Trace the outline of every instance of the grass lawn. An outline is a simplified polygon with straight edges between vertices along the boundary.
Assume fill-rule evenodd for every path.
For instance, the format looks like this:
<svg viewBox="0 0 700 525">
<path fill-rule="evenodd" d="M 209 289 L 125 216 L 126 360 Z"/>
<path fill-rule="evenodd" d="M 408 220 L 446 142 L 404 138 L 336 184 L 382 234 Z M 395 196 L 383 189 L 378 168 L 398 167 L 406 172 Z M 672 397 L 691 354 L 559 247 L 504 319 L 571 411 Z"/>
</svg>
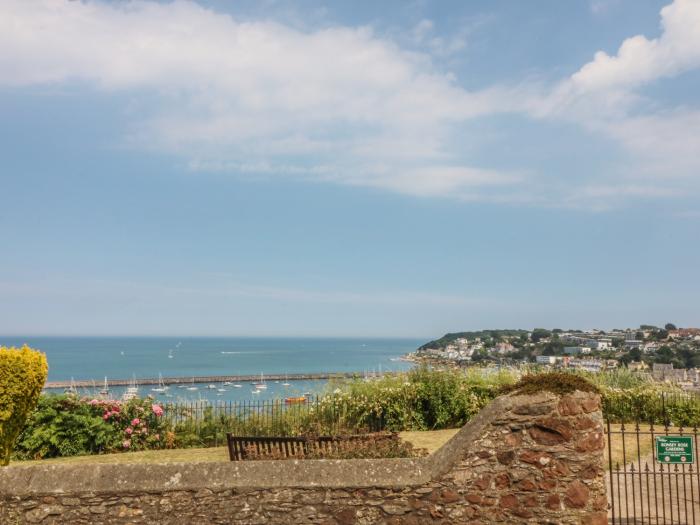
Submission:
<svg viewBox="0 0 700 525">
<path fill-rule="evenodd" d="M 625 426 L 625 434 L 615 433 L 621 431 L 621 424 L 610 424 L 611 435 L 606 435 L 605 456 L 605 469 L 609 470 L 608 451 L 608 444 L 607 440 L 610 439 L 610 445 L 613 465 L 613 469 L 618 463 L 621 467 L 623 463 L 637 462 L 639 446 L 639 457 L 641 457 L 643 466 L 645 461 L 652 461 L 653 440 L 650 434 L 640 433 L 638 437 L 634 429 L 634 425 L 629 424 Z M 640 427 L 640 431 L 644 432 L 648 430 L 648 425 L 644 427 Z"/>
<path fill-rule="evenodd" d="M 148 451 L 113 454 L 69 457 L 30 461 L 12 462 L 15 466 L 27 466 L 40 463 L 45 464 L 49 463 L 53 464 L 68 463 L 76 464 L 85 463 L 162 463 L 185 462 L 207 462 L 228 461 L 228 452 L 226 447 L 214 447 L 210 448 L 198 448 Z M 399 433 L 402 439 L 411 443 L 417 448 L 423 448 L 432 453 L 449 440 L 460 429 L 446 429 L 448 430 L 405 432 Z M 637 439 L 635 434 L 631 433 L 624 436 L 624 446 L 627 462 L 637 459 Z M 612 453 L 613 463 L 623 463 L 623 440 L 621 434 L 612 434 Z M 651 456 L 653 443 L 650 434 L 639 434 L 639 450 L 643 459 Z M 605 455 L 605 468 L 608 469 L 608 446 L 606 442 Z M 620 431 L 620 425 L 611 425 L 611 431 Z M 634 430 L 630 426 L 628 430 Z"/>
<path fill-rule="evenodd" d="M 17 466 L 29 466 L 37 464 L 56 464 L 67 463 L 76 464 L 87 463 L 164 463 L 187 462 L 206 462 L 229 461 L 227 447 L 213 447 L 211 448 L 198 448 L 167 450 L 159 450 L 100 455 L 79 456 L 28 461 L 12 462 L 11 464 Z M 435 451 L 453 436 L 459 429 L 418 432 L 404 432 L 400 433 L 401 438 L 411 443 L 418 448 L 425 448 L 431 453 Z"/>
</svg>

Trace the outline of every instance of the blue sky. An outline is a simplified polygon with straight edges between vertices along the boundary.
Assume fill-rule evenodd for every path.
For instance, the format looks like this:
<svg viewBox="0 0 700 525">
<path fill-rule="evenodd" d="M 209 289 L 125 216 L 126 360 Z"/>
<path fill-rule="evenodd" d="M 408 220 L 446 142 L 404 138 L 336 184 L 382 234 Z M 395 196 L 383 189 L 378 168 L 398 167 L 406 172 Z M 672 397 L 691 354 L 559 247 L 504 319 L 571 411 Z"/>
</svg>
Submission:
<svg viewBox="0 0 700 525">
<path fill-rule="evenodd" d="M 450 331 L 496 327 L 619 327 L 648 323 L 698 326 L 700 288 L 700 1 L 617 0 L 516 2 L 279 2 L 81 2 L 4 0 L 0 10 L 0 334 L 166 334 L 203 335 L 434 336 Z"/>
</svg>

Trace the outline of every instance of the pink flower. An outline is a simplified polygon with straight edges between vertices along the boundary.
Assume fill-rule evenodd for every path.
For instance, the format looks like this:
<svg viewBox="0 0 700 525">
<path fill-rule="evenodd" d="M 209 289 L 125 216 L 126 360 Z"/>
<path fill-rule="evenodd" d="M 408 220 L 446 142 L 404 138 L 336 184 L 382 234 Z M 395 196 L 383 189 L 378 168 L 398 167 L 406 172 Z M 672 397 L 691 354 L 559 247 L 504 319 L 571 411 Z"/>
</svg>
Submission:
<svg viewBox="0 0 700 525">
<path fill-rule="evenodd" d="M 160 406 L 156 404 L 152 404 L 152 406 L 151 406 L 153 414 L 157 417 L 158 417 L 162 416 L 164 412 L 161 406 Z"/>
<path fill-rule="evenodd" d="M 127 439 L 128 440 L 124 440 L 122 444 L 124 449 L 129 448 L 130 448 L 131 444 L 131 440 Z"/>
<path fill-rule="evenodd" d="M 93 399 L 88 403 L 93 406 L 95 405 L 98 405 L 100 403 L 97 399 Z"/>
<path fill-rule="evenodd" d="M 109 419 L 110 415 L 110 413 L 104 413 L 103 416 L 103 420 L 105 420 L 105 421 Z"/>
<path fill-rule="evenodd" d="M 154 437 L 156 440 L 160 440 L 160 436 L 159 434 L 155 434 Z"/>
<path fill-rule="evenodd" d="M 125 433 L 129 435 L 131 435 L 133 432 L 133 428 L 129 427 L 128 426 L 125 430 Z"/>
<path fill-rule="evenodd" d="M 137 426 L 140 422 L 140 419 L 136 418 L 135 418 L 131 421 L 131 425 L 133 426 Z"/>
</svg>

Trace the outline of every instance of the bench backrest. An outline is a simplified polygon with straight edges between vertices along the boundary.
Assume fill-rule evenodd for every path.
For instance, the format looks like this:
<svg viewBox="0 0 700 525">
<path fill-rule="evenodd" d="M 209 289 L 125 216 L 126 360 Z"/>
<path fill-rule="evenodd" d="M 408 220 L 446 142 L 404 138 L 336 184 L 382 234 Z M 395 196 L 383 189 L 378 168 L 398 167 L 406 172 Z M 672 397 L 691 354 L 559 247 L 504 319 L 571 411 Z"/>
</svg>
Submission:
<svg viewBox="0 0 700 525">
<path fill-rule="evenodd" d="M 249 448 L 254 448 L 256 456 L 267 456 L 271 458 L 303 456 L 313 451 L 336 451 L 344 448 L 344 445 L 353 442 L 367 440 L 369 436 L 363 435 L 337 436 L 320 436 L 311 438 L 303 437 L 272 437 L 250 436 L 236 436 L 227 432 L 227 439 L 230 461 L 246 460 Z"/>
</svg>

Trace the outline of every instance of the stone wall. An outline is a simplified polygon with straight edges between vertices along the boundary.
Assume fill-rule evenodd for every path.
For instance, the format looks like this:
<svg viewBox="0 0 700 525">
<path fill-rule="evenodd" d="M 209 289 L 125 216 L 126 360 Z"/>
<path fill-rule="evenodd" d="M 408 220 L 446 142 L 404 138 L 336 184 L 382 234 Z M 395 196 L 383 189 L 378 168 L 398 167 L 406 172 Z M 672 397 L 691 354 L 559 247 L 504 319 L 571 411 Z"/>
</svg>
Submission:
<svg viewBox="0 0 700 525">
<path fill-rule="evenodd" d="M 602 458 L 604 443 L 599 396 L 577 392 L 562 398 L 546 392 L 533 396 L 504 396 L 491 403 L 439 450 L 427 458 L 374 460 L 266 461 L 221 463 L 112 465 L 107 464 L 15 466 L 0 469 L 0 523 L 53 523 L 90 524 L 163 523 L 279 524 L 296 523 L 341 524 L 504 523 L 607 524 L 606 499 Z"/>
</svg>

